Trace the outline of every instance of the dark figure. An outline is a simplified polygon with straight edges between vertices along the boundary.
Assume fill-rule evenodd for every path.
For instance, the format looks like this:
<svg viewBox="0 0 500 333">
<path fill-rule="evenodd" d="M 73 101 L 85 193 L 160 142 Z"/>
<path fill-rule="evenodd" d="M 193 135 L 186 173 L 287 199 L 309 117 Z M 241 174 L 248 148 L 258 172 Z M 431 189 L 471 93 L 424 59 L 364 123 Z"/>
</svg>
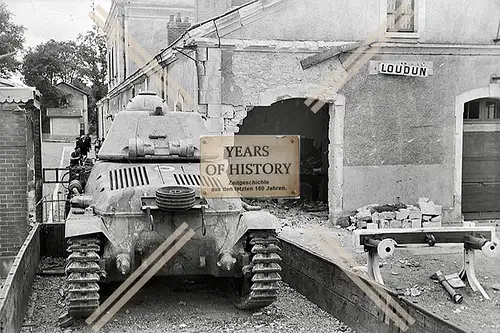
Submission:
<svg viewBox="0 0 500 333">
<path fill-rule="evenodd" d="M 71 154 L 70 163 L 70 167 L 75 167 L 80 165 L 81 157 L 81 153 L 80 148 L 75 148 L 75 149 Z"/>
<path fill-rule="evenodd" d="M 91 139 L 89 135 L 87 134 L 84 139 L 84 144 L 86 148 L 86 149 L 88 153 L 91 149 Z"/>
<path fill-rule="evenodd" d="M 97 155 L 100 149 L 101 145 L 101 140 L 98 138 L 96 138 L 96 140 L 94 144 L 94 148 L 96 157 L 97 157 Z"/>
<path fill-rule="evenodd" d="M 82 156 L 86 157 L 88 153 L 88 151 L 84 136 L 83 135 L 80 139 L 81 145 L 80 149 L 81 153 Z"/>
<path fill-rule="evenodd" d="M 82 142 L 80 137 L 77 137 L 76 139 L 75 150 L 77 149 L 81 149 L 82 147 Z"/>
</svg>

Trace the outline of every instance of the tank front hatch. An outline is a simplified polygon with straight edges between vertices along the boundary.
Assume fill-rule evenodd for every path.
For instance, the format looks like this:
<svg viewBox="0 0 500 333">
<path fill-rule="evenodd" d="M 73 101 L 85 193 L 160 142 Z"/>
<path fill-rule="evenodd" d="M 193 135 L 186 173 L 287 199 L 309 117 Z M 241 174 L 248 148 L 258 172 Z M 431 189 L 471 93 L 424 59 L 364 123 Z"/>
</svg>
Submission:
<svg viewBox="0 0 500 333">
<path fill-rule="evenodd" d="M 113 161 L 182 160 L 199 160 L 200 155 L 199 148 L 201 136 L 210 134 L 205 126 L 205 122 L 200 114 L 192 112 L 169 112 L 157 114 L 153 112 L 137 111 L 122 111 L 117 113 L 98 155 L 101 160 Z"/>
</svg>

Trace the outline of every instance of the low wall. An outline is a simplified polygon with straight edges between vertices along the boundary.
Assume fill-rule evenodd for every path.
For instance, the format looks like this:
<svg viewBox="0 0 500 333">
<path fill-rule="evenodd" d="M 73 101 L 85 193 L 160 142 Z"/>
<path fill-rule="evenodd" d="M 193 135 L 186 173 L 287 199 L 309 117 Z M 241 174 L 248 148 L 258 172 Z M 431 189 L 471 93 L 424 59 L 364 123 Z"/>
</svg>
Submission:
<svg viewBox="0 0 500 333">
<path fill-rule="evenodd" d="M 61 135 L 45 134 L 45 132 L 42 136 L 42 140 L 45 142 L 69 142 L 77 144 L 76 143 L 76 137 L 79 135 Z"/>
<path fill-rule="evenodd" d="M 290 240 L 280 237 L 282 252 L 282 276 L 284 281 L 322 309 L 328 312 L 359 333 L 396 333 L 403 332 L 387 315 L 389 309 L 393 309 L 393 305 L 388 306 L 385 295 L 393 299 L 395 303 L 413 318 L 415 322 L 409 326 L 405 333 L 470 333 L 471 331 L 457 326 L 448 321 L 413 303 L 404 297 L 398 296 L 396 292 L 389 289 L 348 270 L 342 268 L 330 260 L 299 245 Z M 376 296 L 380 300 L 382 307 L 377 306 L 367 292 Z M 403 320 L 405 316 L 397 316 Z M 358 286 L 363 285 L 364 291 Z"/>
<path fill-rule="evenodd" d="M 28 304 L 34 278 L 36 273 L 40 258 L 40 224 L 36 224 L 29 234 L 22 246 L 18 254 L 13 261 L 12 266 L 7 276 L 0 294 L 0 332 L 16 333 L 20 331 L 23 323 L 25 311 Z"/>
</svg>

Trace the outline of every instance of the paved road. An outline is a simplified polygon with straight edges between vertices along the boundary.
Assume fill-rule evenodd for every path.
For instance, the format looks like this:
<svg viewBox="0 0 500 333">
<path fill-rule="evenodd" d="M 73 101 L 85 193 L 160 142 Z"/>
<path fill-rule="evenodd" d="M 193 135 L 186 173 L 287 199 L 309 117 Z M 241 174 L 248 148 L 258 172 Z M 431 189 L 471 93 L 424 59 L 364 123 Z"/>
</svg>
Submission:
<svg viewBox="0 0 500 333">
<path fill-rule="evenodd" d="M 46 142 L 42 142 L 42 168 L 54 168 L 65 167 L 69 165 L 69 161 L 70 155 L 73 150 L 74 146 L 72 143 Z M 44 184 L 43 193 L 44 197 L 50 199 L 58 196 L 58 192 L 61 192 L 60 196 L 64 197 L 64 188 L 58 184 Z M 56 203 L 52 209 L 51 203 L 44 203 L 44 220 L 51 221 L 56 221 L 62 219 L 62 214 L 58 213 L 57 205 Z M 47 177 L 54 177 L 56 176 L 47 175 Z"/>
<path fill-rule="evenodd" d="M 50 142 L 42 142 L 42 168 L 55 168 L 64 167 L 69 165 L 69 158 L 73 149 L 74 145 L 70 143 Z M 43 190 L 43 195 L 52 195 L 56 186 L 55 184 L 45 184 Z"/>
</svg>

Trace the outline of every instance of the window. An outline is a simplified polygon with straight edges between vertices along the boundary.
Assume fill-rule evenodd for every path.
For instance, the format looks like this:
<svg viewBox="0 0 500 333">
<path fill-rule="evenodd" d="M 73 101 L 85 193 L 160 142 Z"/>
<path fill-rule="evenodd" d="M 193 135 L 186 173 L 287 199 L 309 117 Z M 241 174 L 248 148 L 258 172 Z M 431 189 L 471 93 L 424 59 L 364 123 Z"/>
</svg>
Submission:
<svg viewBox="0 0 500 333">
<path fill-rule="evenodd" d="M 500 121 L 500 100 L 496 99 L 483 98 L 475 100 L 465 103 L 464 108 L 464 120 L 468 120 L 472 122 L 477 121 Z"/>
<path fill-rule="evenodd" d="M 387 0 L 387 32 L 416 32 L 415 25 L 415 0 Z"/>
</svg>

